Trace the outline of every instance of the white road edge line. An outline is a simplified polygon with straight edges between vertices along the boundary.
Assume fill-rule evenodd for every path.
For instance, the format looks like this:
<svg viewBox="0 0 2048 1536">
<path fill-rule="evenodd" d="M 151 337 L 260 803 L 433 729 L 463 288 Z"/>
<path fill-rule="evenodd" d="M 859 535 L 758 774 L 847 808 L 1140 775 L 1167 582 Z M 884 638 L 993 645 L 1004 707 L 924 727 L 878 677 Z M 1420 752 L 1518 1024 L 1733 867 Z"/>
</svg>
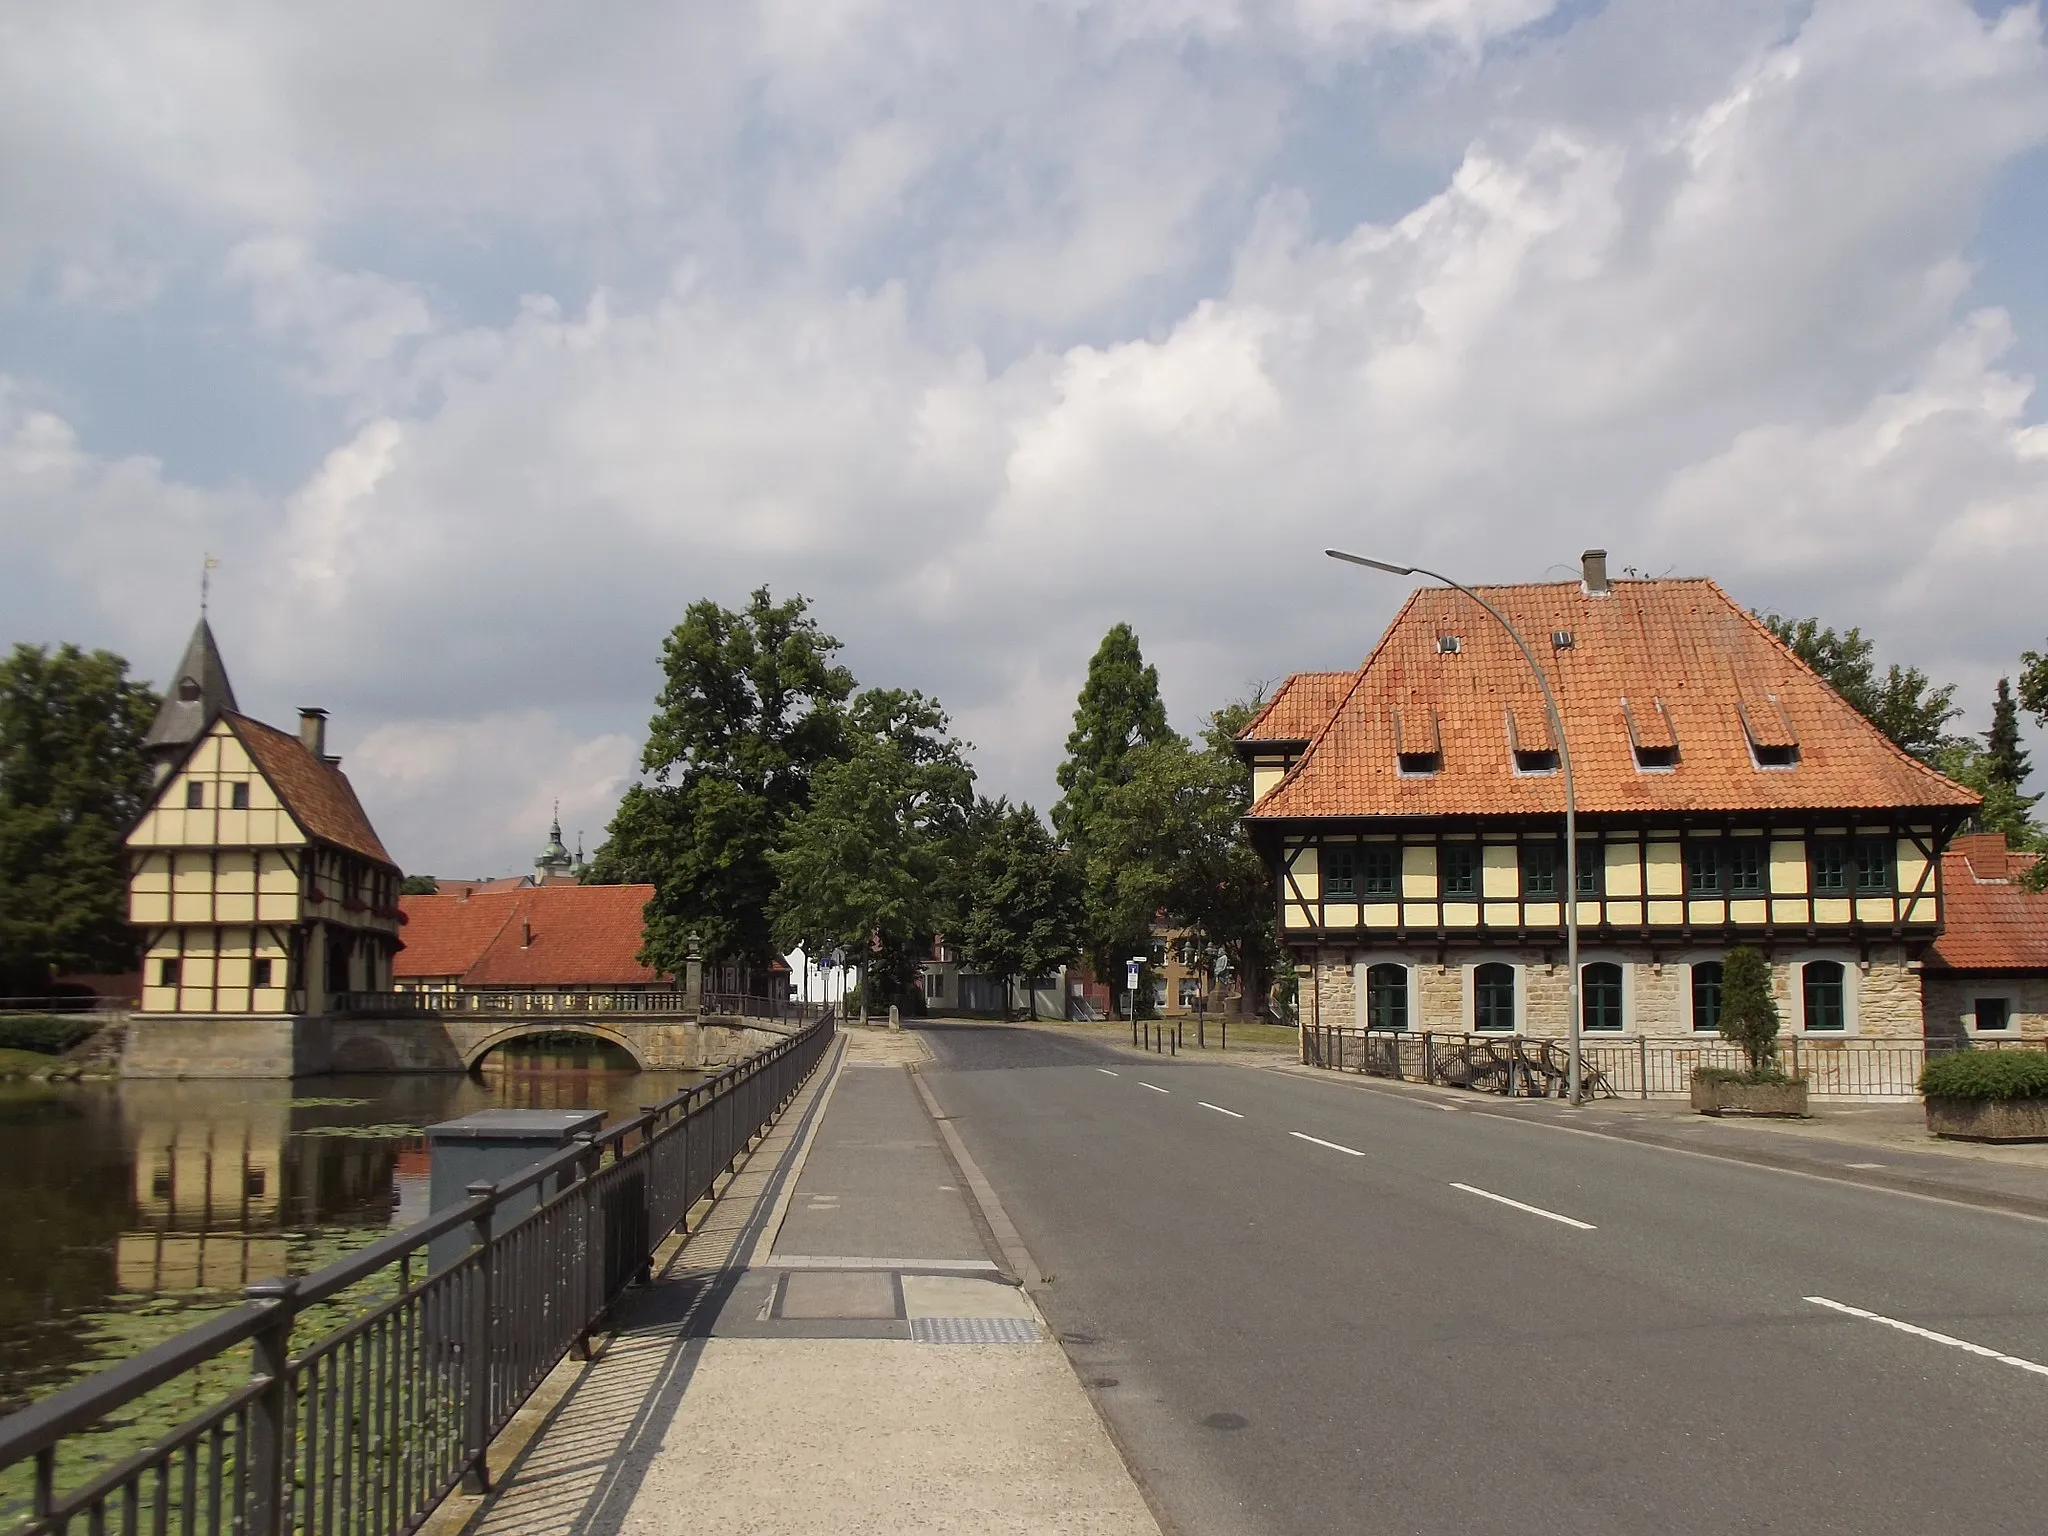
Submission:
<svg viewBox="0 0 2048 1536">
<path fill-rule="evenodd" d="M 1105 1075 L 1116 1076 L 1120 1076 L 1120 1074 L 1112 1070 L 1098 1067 L 1097 1070 Z"/>
<path fill-rule="evenodd" d="M 1241 1113 L 1229 1110 L 1205 1101 L 1198 1101 L 1199 1106 L 1236 1119 L 1246 1118 Z"/>
<path fill-rule="evenodd" d="M 1363 1153 L 1355 1149 L 1292 1130 L 1289 1135 L 1310 1143 L 1353 1156 L 1363 1156 Z"/>
<path fill-rule="evenodd" d="M 1140 1086 L 1155 1092 L 1159 1092 L 1163 1094 L 1170 1093 L 1170 1090 L 1140 1080 Z"/>
<path fill-rule="evenodd" d="M 1592 1224 L 1462 1183 L 1453 1181 L 1449 1187 L 1581 1230 L 1590 1231 L 1598 1229 Z"/>
<path fill-rule="evenodd" d="M 1965 1352 L 2012 1366 L 2039 1375 L 2048 1376 L 2048 1366 L 1948 1335 L 1819 1296 L 1808 1296 L 1803 1299 L 1810 1303 L 1860 1319 L 1877 1323 L 1911 1335 L 1956 1348 Z"/>
</svg>

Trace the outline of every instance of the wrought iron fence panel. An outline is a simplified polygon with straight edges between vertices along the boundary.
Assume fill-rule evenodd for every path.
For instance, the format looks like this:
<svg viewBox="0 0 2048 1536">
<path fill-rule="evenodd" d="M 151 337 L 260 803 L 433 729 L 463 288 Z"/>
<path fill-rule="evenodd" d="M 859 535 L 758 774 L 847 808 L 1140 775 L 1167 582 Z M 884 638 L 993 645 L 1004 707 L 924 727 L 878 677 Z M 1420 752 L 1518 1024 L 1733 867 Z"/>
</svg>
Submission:
<svg viewBox="0 0 2048 1536">
<path fill-rule="evenodd" d="M 144 1536 L 393 1536 L 410 1531 L 467 1475 L 486 1476 L 488 1445 L 566 1352 L 584 1342 L 625 1287 L 646 1274 L 651 1253 L 790 1100 L 822 1059 L 834 1033 L 830 1015 L 736 1066 L 494 1186 L 473 1186 L 470 1199 L 306 1276 L 250 1286 L 251 1302 L 0 1420 L 0 1528 L 29 1536 Z M 250 1379 L 225 1391 L 221 1401 L 110 1467 L 94 1437 L 152 1392 L 249 1349 Z M 293 1327 L 333 1304 L 362 1310 L 293 1354 Z M 467 1250 L 428 1273 L 433 1244 L 467 1238 Z M 539 1202 L 515 1218 L 513 1199 Z"/>
<path fill-rule="evenodd" d="M 1558 1038 L 1451 1032 L 1392 1032 L 1313 1026 L 1302 1030 L 1302 1057 L 1309 1065 L 1499 1093 L 1541 1096 L 1558 1094 L 1566 1077 L 1566 1043 Z M 1806 1080 L 1811 1098 L 1855 1100 L 1915 1098 L 1920 1072 L 1930 1057 L 1959 1049 L 2048 1050 L 2048 1040 L 1899 1040 L 1786 1035 L 1779 1042 L 1778 1063 L 1788 1074 Z M 1695 1068 L 1742 1069 L 1748 1061 L 1740 1049 L 1717 1037 L 1655 1039 L 1639 1037 L 1582 1039 L 1582 1069 L 1589 1094 L 1647 1099 L 1687 1097 Z"/>
</svg>

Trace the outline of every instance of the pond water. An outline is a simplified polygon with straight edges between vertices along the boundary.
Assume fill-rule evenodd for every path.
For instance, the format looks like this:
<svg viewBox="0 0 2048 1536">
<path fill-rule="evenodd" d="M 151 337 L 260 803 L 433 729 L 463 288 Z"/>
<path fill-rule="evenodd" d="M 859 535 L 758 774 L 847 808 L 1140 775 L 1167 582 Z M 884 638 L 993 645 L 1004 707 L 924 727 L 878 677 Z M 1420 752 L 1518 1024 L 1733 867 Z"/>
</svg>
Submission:
<svg viewBox="0 0 2048 1536">
<path fill-rule="evenodd" d="M 690 1073 L 635 1073 L 623 1053 L 586 1041 L 529 1043 L 491 1056 L 480 1076 L 332 1076 L 294 1081 L 0 1083 L 0 1412 L 10 1411 L 238 1301 L 246 1282 L 283 1273 L 304 1273 L 427 1213 L 428 1156 L 421 1127 L 489 1107 L 598 1108 L 613 1122 L 698 1080 Z"/>
</svg>

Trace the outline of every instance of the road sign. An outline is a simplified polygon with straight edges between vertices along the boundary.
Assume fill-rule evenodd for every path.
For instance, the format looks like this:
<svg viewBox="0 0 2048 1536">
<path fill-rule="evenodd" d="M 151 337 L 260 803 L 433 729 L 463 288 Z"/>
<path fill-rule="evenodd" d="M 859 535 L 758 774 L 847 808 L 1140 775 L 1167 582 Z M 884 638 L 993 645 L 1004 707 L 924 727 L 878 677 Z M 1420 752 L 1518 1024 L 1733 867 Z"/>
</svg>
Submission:
<svg viewBox="0 0 2048 1536">
<path fill-rule="evenodd" d="M 1135 994 L 1139 984 L 1140 961 L 1134 959 L 1127 961 L 1127 977 L 1126 990 Z"/>
</svg>

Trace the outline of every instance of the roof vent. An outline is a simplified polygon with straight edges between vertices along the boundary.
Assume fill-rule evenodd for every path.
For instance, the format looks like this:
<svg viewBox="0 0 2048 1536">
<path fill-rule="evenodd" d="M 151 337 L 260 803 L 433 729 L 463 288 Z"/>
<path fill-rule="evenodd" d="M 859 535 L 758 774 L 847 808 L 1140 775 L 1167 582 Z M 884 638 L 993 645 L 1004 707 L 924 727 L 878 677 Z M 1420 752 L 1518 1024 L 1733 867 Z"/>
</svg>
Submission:
<svg viewBox="0 0 2048 1536">
<path fill-rule="evenodd" d="M 1588 595 L 1597 596 L 1609 595 L 1611 591 L 1606 562 L 1607 552 L 1603 549 L 1587 549 L 1582 554 L 1582 577 L 1583 589 Z"/>
<path fill-rule="evenodd" d="M 1573 631 L 1561 629 L 1553 631 L 1551 638 L 1554 649 L 1562 651 L 1572 649 L 1576 643 Z"/>
<path fill-rule="evenodd" d="M 1459 635 L 1448 633 L 1442 633 L 1437 636 L 1436 643 L 1436 648 L 1439 654 L 1458 654 L 1461 650 L 1461 641 Z"/>
</svg>

